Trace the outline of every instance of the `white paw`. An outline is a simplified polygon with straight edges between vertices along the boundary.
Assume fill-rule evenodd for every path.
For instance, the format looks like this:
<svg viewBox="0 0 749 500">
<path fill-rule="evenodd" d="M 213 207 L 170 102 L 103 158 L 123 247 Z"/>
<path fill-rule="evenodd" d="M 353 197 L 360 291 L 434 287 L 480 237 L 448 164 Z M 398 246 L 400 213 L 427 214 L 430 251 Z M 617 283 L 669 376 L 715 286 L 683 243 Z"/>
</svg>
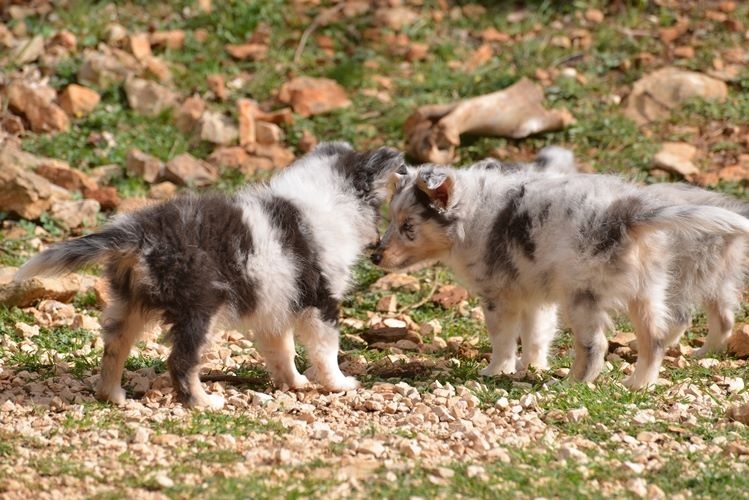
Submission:
<svg viewBox="0 0 749 500">
<path fill-rule="evenodd" d="M 487 366 L 479 371 L 479 375 L 488 377 L 503 374 L 511 374 L 516 372 L 516 363 L 514 359 L 513 360 L 505 361 L 500 363 L 496 363 L 492 362 Z"/>
<path fill-rule="evenodd" d="M 208 409 L 219 410 L 223 408 L 225 403 L 225 400 L 223 396 L 216 394 L 206 394 L 208 393 L 195 397 L 192 403 L 188 404 L 188 406 L 196 408 L 204 408 Z"/>
<path fill-rule="evenodd" d="M 100 401 L 105 402 L 109 402 L 116 405 L 121 406 L 125 404 L 126 400 L 126 394 L 125 390 L 121 387 L 117 387 L 115 388 L 111 388 L 106 390 L 102 388 L 97 389 L 96 398 Z"/>
<path fill-rule="evenodd" d="M 711 348 L 706 344 L 698 349 L 692 352 L 692 356 L 699 359 L 703 358 L 719 353 L 721 349 L 715 349 Z"/>
<path fill-rule="evenodd" d="M 301 389 L 310 386 L 310 381 L 306 375 L 296 374 L 290 384 L 288 384 L 291 389 Z"/>
<path fill-rule="evenodd" d="M 360 387 L 360 383 L 353 377 L 349 376 L 345 376 L 332 381 L 322 384 L 325 389 L 331 392 L 343 392 L 356 389 Z"/>
<path fill-rule="evenodd" d="M 651 388 L 655 385 L 655 381 L 650 381 L 641 377 L 637 377 L 637 373 L 633 373 L 633 374 L 627 377 L 622 381 L 622 385 L 623 385 L 630 390 L 638 390 L 646 388 Z"/>
<path fill-rule="evenodd" d="M 521 371 L 527 370 L 529 367 L 533 367 L 536 371 L 543 370 L 549 370 L 549 363 L 545 357 L 533 357 L 535 358 L 521 359 L 516 363 L 516 370 Z"/>
</svg>

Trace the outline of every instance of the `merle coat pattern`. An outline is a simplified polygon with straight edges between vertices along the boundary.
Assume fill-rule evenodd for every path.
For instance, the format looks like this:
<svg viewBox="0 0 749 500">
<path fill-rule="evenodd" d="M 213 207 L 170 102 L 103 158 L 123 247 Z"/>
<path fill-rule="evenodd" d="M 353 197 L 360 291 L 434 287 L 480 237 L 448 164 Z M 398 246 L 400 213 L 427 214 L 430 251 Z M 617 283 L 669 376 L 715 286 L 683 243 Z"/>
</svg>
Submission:
<svg viewBox="0 0 749 500">
<path fill-rule="evenodd" d="M 706 238 L 732 242 L 732 252 L 743 255 L 749 230 L 749 221 L 736 213 L 715 207 L 659 199 L 646 190 L 612 176 L 581 174 L 548 174 L 522 171 L 506 173 L 485 163 L 467 170 L 425 165 L 394 178 L 395 191 L 390 210 L 390 224 L 372 260 L 386 268 L 402 268 L 427 260 L 439 260 L 452 267 L 469 288 L 482 297 L 493 354 L 483 376 L 515 371 L 517 338 L 523 339 L 523 365 L 536 364 L 543 366 L 555 321 L 554 307 L 560 307 L 575 336 L 575 358 L 570 376 L 579 380 L 593 380 L 601 371 L 607 346 L 605 331 L 610 324 L 610 312 L 626 310 L 634 325 L 640 352 L 634 373 L 624 383 L 634 389 L 655 382 L 666 346 L 674 341 L 675 309 L 680 299 L 670 292 L 685 285 L 673 267 L 698 264 L 700 258 L 673 251 L 673 246 L 686 239 Z"/>
<path fill-rule="evenodd" d="M 254 340 L 276 385 L 301 388 L 311 379 L 332 392 L 358 387 L 356 380 L 341 373 L 337 361 L 339 339 L 336 324 L 339 303 L 350 283 L 352 266 L 363 249 L 377 242 L 378 211 L 389 175 L 403 165 L 402 154 L 386 148 L 358 154 L 345 143 L 325 143 L 272 178 L 268 184 L 250 186 L 232 196 L 214 195 L 186 196 L 118 218 L 98 233 L 58 244 L 35 257 L 19 270 L 17 281 L 39 274 L 57 274 L 96 262 L 105 262 L 105 276 L 112 290 L 113 301 L 102 314 L 105 346 L 97 398 L 122 404 L 126 396 L 120 385 L 123 367 L 132 345 L 148 324 L 159 319 L 170 326 L 172 349 L 167 363 L 178 399 L 186 405 L 220 407 L 223 399 L 205 392 L 199 381 L 200 355 L 208 340 L 209 331 L 219 322 L 254 331 Z M 295 367 L 294 330 L 307 349 L 311 367 L 304 376 Z"/>
</svg>

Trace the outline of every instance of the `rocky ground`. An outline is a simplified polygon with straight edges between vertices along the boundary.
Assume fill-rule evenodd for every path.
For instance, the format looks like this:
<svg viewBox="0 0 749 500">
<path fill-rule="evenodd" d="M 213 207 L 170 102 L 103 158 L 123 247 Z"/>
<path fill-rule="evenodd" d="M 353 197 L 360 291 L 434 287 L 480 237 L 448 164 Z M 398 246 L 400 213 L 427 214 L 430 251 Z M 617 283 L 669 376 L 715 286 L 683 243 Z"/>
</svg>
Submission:
<svg viewBox="0 0 749 500">
<path fill-rule="evenodd" d="M 745 496 L 749 488 L 749 393 L 745 387 L 749 341 L 746 302 L 742 304 L 728 354 L 697 361 L 690 355 L 706 331 L 702 314 L 679 346 L 670 350 L 656 388 L 631 394 L 619 384 L 637 357 L 631 325 L 621 318 L 611 336 L 605 372 L 594 385 L 566 382 L 571 342 L 566 330 L 556 340 L 551 371 L 492 378 L 477 375 L 490 351 L 477 301 L 440 266 L 407 274 L 385 274 L 363 262 L 357 268 L 356 287 L 343 305 L 341 367 L 361 380 L 364 388 L 343 394 L 273 389 L 250 339 L 234 331 L 221 331 L 205 360 L 204 378 L 210 390 L 226 395 L 227 408 L 217 412 L 187 410 L 172 401 L 160 328 L 147 334 L 129 358 L 124 381 L 129 402 L 121 409 L 95 402 L 93 395 L 101 352 L 98 311 L 108 296 L 95 268 L 65 277 L 10 284 L 17 266 L 52 242 L 89 232 L 109 217 L 191 190 L 230 190 L 268 177 L 322 140 L 345 139 L 362 148 L 385 144 L 409 150 L 416 161 L 435 155 L 462 163 L 481 158 L 526 159 L 545 144 L 562 144 L 574 150 L 585 170 L 619 173 L 643 182 L 685 180 L 743 197 L 749 173 L 748 5 L 733 1 L 683 2 L 660 0 L 628 7 L 619 2 L 560 5 L 431 1 L 201 1 L 100 3 L 38 0 L 0 2 L 0 433 L 0 498 L 117 497 L 484 497 L 597 497 L 604 495 L 667 498 Z M 451 103 L 504 89 L 522 78 L 538 115 L 559 117 L 545 133 L 523 139 L 512 126 L 511 138 L 466 136 L 420 151 L 413 137 L 429 137 L 445 123 L 428 117 L 423 105 Z M 297 364 L 307 366 L 303 350 Z"/>
</svg>

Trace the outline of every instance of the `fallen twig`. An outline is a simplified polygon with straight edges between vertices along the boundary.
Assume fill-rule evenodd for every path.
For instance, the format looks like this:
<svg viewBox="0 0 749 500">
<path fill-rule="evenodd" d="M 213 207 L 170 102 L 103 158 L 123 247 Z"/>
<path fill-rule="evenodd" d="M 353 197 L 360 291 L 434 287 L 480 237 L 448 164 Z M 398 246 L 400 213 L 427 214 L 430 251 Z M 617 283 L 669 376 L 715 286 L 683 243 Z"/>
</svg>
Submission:
<svg viewBox="0 0 749 500">
<path fill-rule="evenodd" d="M 345 2 L 343 2 L 338 5 L 324 10 L 317 15 L 305 30 L 300 38 L 299 43 L 295 51 L 293 60 L 294 64 L 298 64 L 308 39 L 317 28 L 326 24 L 330 21 L 334 14 L 336 14 L 345 7 Z"/>
</svg>

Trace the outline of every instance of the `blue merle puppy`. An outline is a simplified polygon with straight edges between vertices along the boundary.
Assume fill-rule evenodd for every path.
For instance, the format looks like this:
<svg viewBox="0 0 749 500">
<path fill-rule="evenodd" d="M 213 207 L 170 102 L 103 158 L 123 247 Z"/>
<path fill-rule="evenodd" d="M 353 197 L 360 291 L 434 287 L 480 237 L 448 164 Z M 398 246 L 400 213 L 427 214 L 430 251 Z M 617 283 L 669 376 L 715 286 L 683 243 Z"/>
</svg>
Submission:
<svg viewBox="0 0 749 500">
<path fill-rule="evenodd" d="M 607 342 L 604 331 L 611 325 L 609 313 L 626 310 L 636 329 L 639 353 L 634 373 L 623 383 L 631 388 L 640 388 L 655 382 L 666 348 L 683 330 L 674 329 L 674 307 L 690 301 L 690 297 L 673 297 L 672 290 L 692 284 L 673 270 L 680 265 L 694 267 L 722 259 L 723 254 L 710 258 L 705 251 L 696 256 L 675 247 L 689 240 L 693 249 L 701 239 L 728 241 L 732 255 L 745 255 L 749 221 L 732 210 L 700 204 L 694 200 L 662 199 L 656 194 L 614 176 L 541 172 L 537 169 L 509 171 L 488 161 L 464 170 L 428 165 L 395 175 L 390 183 L 394 191 L 390 209 L 390 224 L 372 258 L 375 263 L 389 269 L 398 269 L 429 260 L 439 260 L 452 267 L 460 279 L 482 298 L 492 347 L 491 363 L 480 372 L 485 376 L 515 371 L 517 338 L 531 350 L 530 359 L 543 357 L 554 328 L 554 308 L 559 306 L 575 336 L 575 358 L 570 376 L 587 382 L 597 377 L 603 365 Z M 736 294 L 736 289 L 730 286 L 727 295 Z"/>
<path fill-rule="evenodd" d="M 344 143 L 325 143 L 270 179 L 270 183 L 250 186 L 234 195 L 186 196 L 119 217 L 97 233 L 54 245 L 25 264 L 19 271 L 16 281 L 40 274 L 59 274 L 93 263 L 106 263 L 105 274 L 114 298 L 103 313 L 104 352 L 97 398 L 119 404 L 126 399 L 120 382 L 124 364 L 133 344 L 149 323 L 160 320 L 170 326 L 172 347 L 167 366 L 179 401 L 188 406 L 222 407 L 223 398 L 205 393 L 199 379 L 200 357 L 212 328 L 219 323 L 253 331 L 255 343 L 276 385 L 299 389 L 313 380 L 332 392 L 357 388 L 358 381 L 341 373 L 337 362 L 339 335 L 336 326 L 338 306 L 351 281 L 352 267 L 364 248 L 377 243 L 379 207 L 386 194 L 386 181 L 392 173 L 403 166 L 402 154 L 386 147 L 360 154 Z M 305 377 L 296 370 L 293 330 L 307 349 L 311 366 Z"/>
</svg>

